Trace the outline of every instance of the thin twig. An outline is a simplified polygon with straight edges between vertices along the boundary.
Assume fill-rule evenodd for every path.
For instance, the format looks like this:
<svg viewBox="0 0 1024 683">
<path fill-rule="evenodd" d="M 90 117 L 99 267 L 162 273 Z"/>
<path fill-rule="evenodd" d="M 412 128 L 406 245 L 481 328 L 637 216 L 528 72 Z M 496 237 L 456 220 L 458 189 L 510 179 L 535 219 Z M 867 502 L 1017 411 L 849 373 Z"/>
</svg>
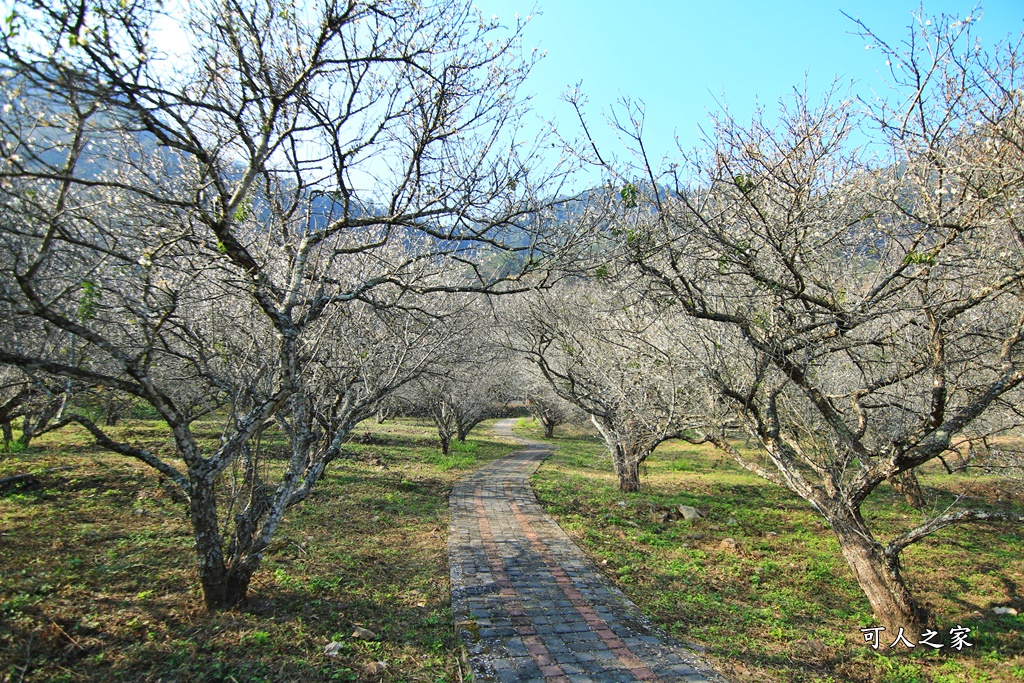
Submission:
<svg viewBox="0 0 1024 683">
<path fill-rule="evenodd" d="M 65 637 L 74 645 L 79 649 L 83 651 L 86 649 L 76 640 L 72 637 L 58 624 L 51 618 L 49 618 L 50 623 Z"/>
<path fill-rule="evenodd" d="M 31 632 L 26 649 L 26 662 L 20 673 L 19 679 L 19 683 L 23 683 L 25 675 L 30 667 L 31 661 L 31 646 L 35 634 Z"/>
</svg>

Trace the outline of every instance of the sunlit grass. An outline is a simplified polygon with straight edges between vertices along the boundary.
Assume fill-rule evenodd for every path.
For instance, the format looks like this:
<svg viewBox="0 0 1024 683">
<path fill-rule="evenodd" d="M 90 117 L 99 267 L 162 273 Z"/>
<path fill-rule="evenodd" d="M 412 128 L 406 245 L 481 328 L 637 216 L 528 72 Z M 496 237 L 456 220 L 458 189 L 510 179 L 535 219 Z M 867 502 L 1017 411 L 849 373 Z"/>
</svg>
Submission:
<svg viewBox="0 0 1024 683">
<path fill-rule="evenodd" d="M 991 605 L 1022 604 L 1020 588 L 1024 582 L 1024 544 L 1016 528 L 968 526 L 945 530 L 904 552 L 904 573 L 915 595 L 937 613 L 941 629 L 960 624 L 971 628 L 974 646 L 959 653 L 940 651 L 880 656 L 864 644 L 860 628 L 874 624 L 871 612 L 824 521 L 802 500 L 744 470 L 709 447 L 672 442 L 661 445 L 642 470 L 642 493 L 621 494 L 604 446 L 593 436 L 579 430 L 554 442 L 560 449 L 534 476 L 533 484 L 541 501 L 606 573 L 646 612 L 678 639 L 703 645 L 733 680 L 804 681 L 1019 681 L 1024 663 L 1024 617 L 992 614 Z M 922 518 L 885 485 L 865 505 L 865 514 L 884 539 Z M 937 468 L 922 476 L 922 486 L 942 506 L 964 485 L 964 478 L 944 476 Z M 703 520 L 661 522 L 665 510 L 686 504 L 701 510 Z M 983 500 L 994 488 L 992 478 L 981 477 L 971 489 Z M 540 439 L 541 431 L 527 420 L 517 426 L 521 434 Z M 721 545 L 727 537 L 736 540 L 735 550 Z"/>
<path fill-rule="evenodd" d="M 37 440 L 25 453 L 0 459 L 0 476 L 70 466 L 74 468 L 37 475 L 41 485 L 0 496 L 0 624 L 1 679 L 16 681 L 328 681 L 333 680 L 456 681 L 457 651 L 451 627 L 447 558 L 448 494 L 452 483 L 468 469 L 513 449 L 488 437 L 485 424 L 443 458 L 432 427 L 404 420 L 361 424 L 353 441 L 344 447 L 350 456 L 334 464 L 307 502 L 289 511 L 252 583 L 250 603 L 242 610 L 212 615 L 203 612 L 185 509 L 173 487 L 144 465 L 96 449 L 85 432 L 69 428 Z M 161 422 L 135 420 L 114 428 L 115 435 L 171 456 L 174 449 Z M 380 635 L 374 642 L 349 637 L 357 624 Z M 285 445 L 278 435 L 268 434 L 264 444 L 271 456 Z M 220 430 L 210 422 L 197 429 L 212 446 Z M 336 657 L 325 656 L 324 647 L 333 640 L 342 643 Z M 284 461 L 269 459 L 271 474 Z"/>
</svg>

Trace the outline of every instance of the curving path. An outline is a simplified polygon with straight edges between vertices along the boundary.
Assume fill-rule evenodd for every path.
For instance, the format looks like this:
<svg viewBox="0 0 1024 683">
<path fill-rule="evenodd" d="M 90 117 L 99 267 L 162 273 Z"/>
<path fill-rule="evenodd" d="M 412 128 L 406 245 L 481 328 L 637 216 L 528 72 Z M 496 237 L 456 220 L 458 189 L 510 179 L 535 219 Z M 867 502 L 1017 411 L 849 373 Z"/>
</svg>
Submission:
<svg viewBox="0 0 1024 683">
<path fill-rule="evenodd" d="M 556 523 L 541 510 L 527 480 L 553 449 L 545 444 L 512 436 L 513 420 L 502 420 L 495 425 L 495 433 L 525 446 L 522 450 L 479 469 L 455 485 L 450 498 L 451 522 L 449 540 L 452 604 L 457 632 L 466 649 L 475 681 L 568 683 L 636 681 L 723 681 L 691 650 L 672 642 L 651 626 L 624 595 L 608 583 Z"/>
</svg>

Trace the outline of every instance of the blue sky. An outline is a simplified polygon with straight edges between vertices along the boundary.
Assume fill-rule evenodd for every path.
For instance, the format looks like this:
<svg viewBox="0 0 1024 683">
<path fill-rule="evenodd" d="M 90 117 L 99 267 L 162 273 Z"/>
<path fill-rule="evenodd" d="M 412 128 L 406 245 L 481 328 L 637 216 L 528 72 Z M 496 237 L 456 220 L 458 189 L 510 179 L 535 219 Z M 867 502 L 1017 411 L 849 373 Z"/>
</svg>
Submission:
<svg viewBox="0 0 1024 683">
<path fill-rule="evenodd" d="M 812 96 L 822 93 L 838 75 L 844 82 L 854 81 L 854 93 L 866 94 L 883 89 L 884 58 L 877 50 L 865 51 L 865 41 L 854 33 L 856 27 L 841 11 L 861 19 L 890 44 L 901 41 L 920 3 L 903 0 L 773 2 L 769 1 L 693 0 L 539 0 L 477 0 L 476 4 L 487 18 L 496 13 L 504 25 L 514 23 L 514 13 L 533 16 L 525 32 L 524 47 L 547 50 L 547 57 L 536 66 L 525 90 L 535 96 L 535 112 L 569 127 L 575 115 L 560 99 L 567 87 L 581 80 L 594 118 L 623 95 L 644 101 L 647 112 L 646 136 L 657 156 L 673 151 L 676 133 L 685 149 L 699 142 L 698 126 L 707 123 L 707 113 L 725 103 L 738 117 L 747 119 L 756 101 L 773 109 L 780 97 L 805 81 Z M 926 3 L 925 12 L 981 16 L 973 31 L 987 48 L 1011 34 L 1024 32 L 1024 0 L 990 0 L 979 12 L 973 3 L 943 1 Z"/>
</svg>

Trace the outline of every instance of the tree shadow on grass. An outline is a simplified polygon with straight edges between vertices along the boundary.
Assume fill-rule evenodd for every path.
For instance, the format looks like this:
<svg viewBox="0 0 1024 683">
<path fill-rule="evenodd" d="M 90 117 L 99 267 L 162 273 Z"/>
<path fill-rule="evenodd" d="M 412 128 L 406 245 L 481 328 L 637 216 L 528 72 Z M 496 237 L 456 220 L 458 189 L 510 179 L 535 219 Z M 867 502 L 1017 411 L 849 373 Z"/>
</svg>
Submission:
<svg viewBox="0 0 1024 683">
<path fill-rule="evenodd" d="M 121 680 L 148 681 L 357 680 L 366 678 L 379 660 L 424 660 L 441 656 L 435 676 L 450 665 L 455 642 L 447 621 L 447 605 L 438 601 L 424 602 L 423 607 L 402 606 L 394 601 L 347 596 L 332 598 L 302 590 L 286 591 L 264 588 L 240 611 L 204 614 L 196 600 L 173 606 L 144 600 L 108 599 L 96 601 L 96 607 L 105 614 L 121 615 L 117 622 L 100 624 L 78 616 L 51 616 L 51 609 L 37 611 L 33 623 L 23 619 L 4 637 L 10 647 L 10 664 L 24 680 Z M 372 641 L 350 637 L 355 625 L 364 626 L 379 635 Z M 336 656 L 324 655 L 324 647 L 334 641 L 343 643 Z"/>
<path fill-rule="evenodd" d="M 197 588 L 191 534 L 180 505 L 169 499 L 139 498 L 157 491 L 150 475 L 141 488 L 134 477 L 89 475 L 67 482 L 62 489 L 11 505 L 4 548 L 12 554 L 0 562 L 5 578 L 1 586 L 0 679 L 33 681 L 90 680 L 176 681 L 339 680 L 378 680 L 383 676 L 380 662 L 425 681 L 451 677 L 455 660 L 447 600 L 444 530 L 438 522 L 447 510 L 449 480 L 418 471 L 338 471 L 317 487 L 313 501 L 290 512 L 254 579 L 249 606 L 238 611 L 206 614 Z M 355 623 L 380 633 L 377 642 L 348 638 Z M 335 657 L 323 655 L 323 648 L 338 636 L 346 646 Z M 430 547 L 413 549 L 407 539 Z"/>
</svg>

